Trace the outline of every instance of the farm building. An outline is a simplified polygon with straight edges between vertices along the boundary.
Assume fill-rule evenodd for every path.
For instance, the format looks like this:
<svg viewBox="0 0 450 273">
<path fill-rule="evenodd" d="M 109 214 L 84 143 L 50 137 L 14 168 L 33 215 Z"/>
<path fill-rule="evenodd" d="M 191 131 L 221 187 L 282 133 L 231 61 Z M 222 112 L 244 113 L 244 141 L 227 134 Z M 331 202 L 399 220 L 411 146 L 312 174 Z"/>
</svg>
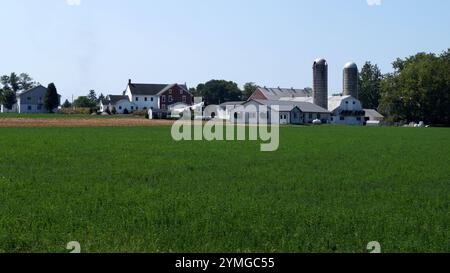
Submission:
<svg viewBox="0 0 450 273">
<path fill-rule="evenodd" d="M 360 101 L 355 98 L 351 96 L 333 96 L 328 99 L 328 110 L 332 113 L 331 124 L 348 125 L 364 125 L 365 121 L 365 113 L 363 109 Z"/>
<path fill-rule="evenodd" d="M 45 109 L 44 104 L 44 97 L 48 89 L 41 85 L 22 92 L 16 94 L 16 98 L 17 102 L 11 109 L 7 109 L 2 104 L 0 108 L 1 112 L 2 113 L 48 113 L 49 111 Z M 58 95 L 59 99 L 59 105 L 62 96 Z"/>
<path fill-rule="evenodd" d="M 329 122 L 331 114 L 327 110 L 308 102 L 272 100 L 258 100 L 252 99 L 243 104 L 232 109 L 230 109 L 231 115 L 231 121 L 235 121 L 239 123 L 254 123 L 258 122 L 262 119 L 270 121 L 275 114 L 280 124 L 306 124 L 311 123 L 315 120 L 318 119 L 325 123 Z M 265 106 L 267 110 L 267 113 L 260 110 L 260 106 Z"/>
<path fill-rule="evenodd" d="M 279 100 L 282 98 L 298 98 L 311 97 L 312 95 L 312 90 L 310 89 L 305 89 L 283 88 L 279 88 L 281 87 L 276 88 L 258 87 L 255 91 L 250 97 L 249 100 Z"/>
<path fill-rule="evenodd" d="M 188 89 L 186 85 L 174 84 L 145 84 L 133 83 L 130 79 L 126 88 L 126 89 L 121 96 L 109 95 L 106 100 L 100 103 L 100 111 L 112 110 L 114 107 L 119 114 L 126 110 L 130 112 L 141 110 L 152 110 L 156 112 L 167 111 L 172 104 L 183 103 L 187 105 L 192 105 L 193 99 L 193 95 Z"/>
<path fill-rule="evenodd" d="M 365 120 L 367 125 L 378 126 L 384 121 L 384 116 L 377 111 L 373 109 L 364 109 L 365 115 Z"/>
</svg>

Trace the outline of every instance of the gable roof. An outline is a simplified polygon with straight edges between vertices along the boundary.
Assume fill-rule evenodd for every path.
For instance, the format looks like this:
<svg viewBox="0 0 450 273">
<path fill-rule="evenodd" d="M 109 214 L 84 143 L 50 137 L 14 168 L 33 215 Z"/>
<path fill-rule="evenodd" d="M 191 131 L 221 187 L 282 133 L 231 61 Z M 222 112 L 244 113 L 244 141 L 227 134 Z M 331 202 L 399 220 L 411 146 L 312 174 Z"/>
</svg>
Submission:
<svg viewBox="0 0 450 273">
<path fill-rule="evenodd" d="M 18 93 L 17 92 L 17 96 L 21 96 L 28 93 L 35 91 L 39 89 L 43 89 L 47 90 L 47 88 L 43 87 L 45 86 L 39 85 L 35 87 Z"/>
<path fill-rule="evenodd" d="M 330 113 L 329 111 L 321 107 L 309 102 L 299 101 L 292 101 L 272 100 L 252 100 L 262 105 L 265 105 L 271 108 L 273 106 L 279 106 L 280 111 L 291 111 L 296 107 L 298 107 L 302 112 L 307 113 Z"/>
<path fill-rule="evenodd" d="M 258 87 L 257 91 L 258 90 L 269 100 L 278 100 L 282 98 L 290 98 L 305 97 L 309 97 L 312 95 L 311 91 L 307 89 L 281 88 L 274 88 Z"/>
<path fill-rule="evenodd" d="M 374 109 L 364 109 L 365 113 L 366 113 L 365 116 L 367 117 L 380 118 L 384 118 L 384 116 Z"/>
<path fill-rule="evenodd" d="M 189 92 L 186 85 L 172 84 L 147 84 L 133 83 L 129 83 L 128 86 L 130 90 L 133 95 L 142 95 L 155 96 L 163 93 L 169 89 L 177 85 L 185 91 Z"/>
<path fill-rule="evenodd" d="M 108 95 L 107 98 L 108 99 L 102 102 L 104 105 L 106 101 L 107 104 L 111 104 L 113 105 L 122 100 L 126 100 L 129 101 L 129 97 L 128 96 L 118 95 Z"/>
</svg>

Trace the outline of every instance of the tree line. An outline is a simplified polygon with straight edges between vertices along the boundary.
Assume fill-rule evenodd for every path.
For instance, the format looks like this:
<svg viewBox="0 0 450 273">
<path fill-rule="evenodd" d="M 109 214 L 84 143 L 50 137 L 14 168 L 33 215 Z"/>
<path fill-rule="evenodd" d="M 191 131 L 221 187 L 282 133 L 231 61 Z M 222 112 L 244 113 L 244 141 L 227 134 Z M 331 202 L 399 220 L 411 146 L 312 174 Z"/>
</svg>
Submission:
<svg viewBox="0 0 450 273">
<path fill-rule="evenodd" d="M 32 77 L 25 73 L 21 73 L 18 75 L 14 72 L 9 75 L 4 75 L 0 77 L 0 104 L 4 106 L 7 109 L 11 110 L 17 102 L 17 94 L 28 90 L 36 87 L 40 85 L 40 83 L 34 81 Z M 44 97 L 43 101 L 43 105 L 45 109 L 51 112 L 59 106 L 59 96 L 56 87 L 54 83 L 50 83 L 47 88 L 47 91 Z"/>
<path fill-rule="evenodd" d="M 362 67 L 360 75 L 360 87 L 359 98 L 366 108 L 378 109 L 381 113 L 385 115 L 388 121 L 397 122 L 415 122 L 424 121 L 425 123 L 439 125 L 450 125 L 450 49 L 440 54 L 426 53 L 420 53 L 403 59 L 399 58 L 392 63 L 395 72 L 384 74 L 381 73 L 377 65 L 372 65 L 369 61 Z"/>
</svg>

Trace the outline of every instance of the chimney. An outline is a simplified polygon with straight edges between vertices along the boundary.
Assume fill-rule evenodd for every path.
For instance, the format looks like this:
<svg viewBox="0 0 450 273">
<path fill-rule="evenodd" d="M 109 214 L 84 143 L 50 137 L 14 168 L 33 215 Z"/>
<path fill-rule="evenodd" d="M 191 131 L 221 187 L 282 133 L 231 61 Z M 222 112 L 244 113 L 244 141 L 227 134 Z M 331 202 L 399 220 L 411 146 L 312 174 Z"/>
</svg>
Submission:
<svg viewBox="0 0 450 273">
<path fill-rule="evenodd" d="M 133 80 L 129 79 L 129 85 L 131 85 L 132 81 Z"/>
</svg>

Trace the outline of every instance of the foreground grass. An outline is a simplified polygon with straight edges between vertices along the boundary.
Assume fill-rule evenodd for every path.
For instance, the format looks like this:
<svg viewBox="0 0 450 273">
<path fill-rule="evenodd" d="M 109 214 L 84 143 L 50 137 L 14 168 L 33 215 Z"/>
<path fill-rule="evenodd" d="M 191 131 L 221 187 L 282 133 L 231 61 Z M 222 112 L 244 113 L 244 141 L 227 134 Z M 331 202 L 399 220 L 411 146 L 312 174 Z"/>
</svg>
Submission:
<svg viewBox="0 0 450 273">
<path fill-rule="evenodd" d="M 450 129 L 434 129 L 326 127 L 281 128 L 281 145 L 278 152 L 260 153 L 258 142 L 175 142 L 171 140 L 169 127 L 146 128 L 0 128 L 0 252 L 64 252 L 67 241 L 80 241 L 84 252 L 368 252 L 365 248 L 369 241 L 380 241 L 385 252 L 450 252 Z"/>
</svg>

